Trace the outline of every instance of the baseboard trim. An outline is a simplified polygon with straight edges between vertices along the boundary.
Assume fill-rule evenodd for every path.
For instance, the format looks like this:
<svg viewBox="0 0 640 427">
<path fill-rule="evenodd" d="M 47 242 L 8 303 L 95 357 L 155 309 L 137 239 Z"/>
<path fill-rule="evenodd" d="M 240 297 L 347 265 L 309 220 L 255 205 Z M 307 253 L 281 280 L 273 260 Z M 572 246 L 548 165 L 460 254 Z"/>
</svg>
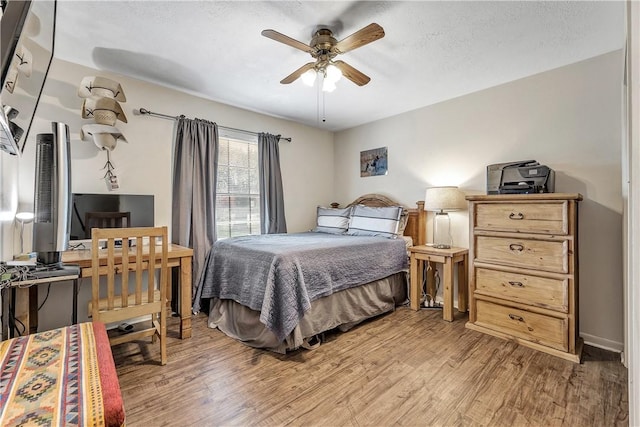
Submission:
<svg viewBox="0 0 640 427">
<path fill-rule="evenodd" d="M 620 353 L 623 351 L 624 347 L 623 343 L 588 334 L 580 333 L 580 335 L 583 339 L 585 344 L 588 345 L 615 352 Z"/>
</svg>

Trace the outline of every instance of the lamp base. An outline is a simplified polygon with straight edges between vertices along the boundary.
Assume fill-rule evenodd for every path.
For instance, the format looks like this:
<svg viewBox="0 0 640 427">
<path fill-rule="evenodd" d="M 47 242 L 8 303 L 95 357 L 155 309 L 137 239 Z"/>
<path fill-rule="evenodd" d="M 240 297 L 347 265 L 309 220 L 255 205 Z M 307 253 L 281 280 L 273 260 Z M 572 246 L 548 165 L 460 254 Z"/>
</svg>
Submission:
<svg viewBox="0 0 640 427">
<path fill-rule="evenodd" d="M 444 244 L 433 244 L 433 247 L 437 249 L 450 249 L 451 247 L 450 245 Z"/>
<path fill-rule="evenodd" d="M 436 213 L 433 219 L 433 247 L 440 249 L 447 249 L 451 248 L 452 244 L 452 240 L 450 232 L 450 218 L 447 212 L 437 212 Z"/>
</svg>

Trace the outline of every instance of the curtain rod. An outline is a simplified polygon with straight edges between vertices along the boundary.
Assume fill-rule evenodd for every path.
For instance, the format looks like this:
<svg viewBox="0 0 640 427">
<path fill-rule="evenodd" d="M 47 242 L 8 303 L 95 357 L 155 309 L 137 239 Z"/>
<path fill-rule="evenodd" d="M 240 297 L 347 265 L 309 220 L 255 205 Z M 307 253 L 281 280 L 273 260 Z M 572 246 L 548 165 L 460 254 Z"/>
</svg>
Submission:
<svg viewBox="0 0 640 427">
<path fill-rule="evenodd" d="M 147 115 L 162 118 L 174 120 L 178 120 L 179 118 L 185 116 L 173 116 L 160 113 L 154 112 L 142 107 L 138 109 L 138 110 L 141 115 Z M 219 128 L 255 135 L 258 135 L 258 133 L 241 129 L 234 128 L 223 126 L 218 125 Z M 289 142 L 293 141 L 291 137 L 283 137 L 278 135 L 279 140 L 284 140 Z"/>
</svg>

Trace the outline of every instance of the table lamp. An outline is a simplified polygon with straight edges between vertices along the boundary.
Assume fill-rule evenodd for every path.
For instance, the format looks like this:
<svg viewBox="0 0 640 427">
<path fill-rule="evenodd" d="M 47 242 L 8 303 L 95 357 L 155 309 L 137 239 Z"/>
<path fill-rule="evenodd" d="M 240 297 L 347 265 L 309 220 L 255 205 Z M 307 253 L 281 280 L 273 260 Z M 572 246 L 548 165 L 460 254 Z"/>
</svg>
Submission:
<svg viewBox="0 0 640 427">
<path fill-rule="evenodd" d="M 425 199 L 425 210 L 435 212 L 433 220 L 433 247 L 442 249 L 451 248 L 453 244 L 450 228 L 450 219 L 448 212 L 460 210 L 466 208 L 466 202 L 463 194 L 456 186 L 444 186 L 442 187 L 431 187 L 426 190 Z"/>
<path fill-rule="evenodd" d="M 24 230 L 24 225 L 29 223 L 34 220 L 34 212 L 19 212 L 15 214 L 15 219 L 20 225 L 20 254 L 24 254 L 24 244 L 23 246 L 24 240 L 23 236 Z"/>
</svg>

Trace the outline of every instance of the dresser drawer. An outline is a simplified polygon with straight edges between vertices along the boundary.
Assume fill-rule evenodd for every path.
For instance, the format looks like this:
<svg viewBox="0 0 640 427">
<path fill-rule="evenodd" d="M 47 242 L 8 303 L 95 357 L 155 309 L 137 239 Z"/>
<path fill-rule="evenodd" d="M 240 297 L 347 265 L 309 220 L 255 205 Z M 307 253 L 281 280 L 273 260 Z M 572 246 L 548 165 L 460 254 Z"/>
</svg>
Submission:
<svg viewBox="0 0 640 427">
<path fill-rule="evenodd" d="M 568 351 L 568 320 L 530 312 L 477 299 L 477 317 L 476 324 L 503 333 L 563 351 Z"/>
<path fill-rule="evenodd" d="M 531 305 L 563 312 L 568 312 L 568 280 L 557 279 L 482 268 L 475 268 L 475 281 L 476 293 L 510 300 Z"/>
<path fill-rule="evenodd" d="M 520 239 L 513 237 L 475 236 L 475 260 L 500 265 L 507 265 L 551 272 L 568 273 L 568 242 L 564 240 L 544 240 Z"/>
<path fill-rule="evenodd" d="M 563 201 L 554 202 L 534 203 L 529 202 L 491 203 L 477 203 L 475 209 L 474 228 L 484 230 L 506 231 L 566 235 L 568 231 L 567 202 Z"/>
</svg>

